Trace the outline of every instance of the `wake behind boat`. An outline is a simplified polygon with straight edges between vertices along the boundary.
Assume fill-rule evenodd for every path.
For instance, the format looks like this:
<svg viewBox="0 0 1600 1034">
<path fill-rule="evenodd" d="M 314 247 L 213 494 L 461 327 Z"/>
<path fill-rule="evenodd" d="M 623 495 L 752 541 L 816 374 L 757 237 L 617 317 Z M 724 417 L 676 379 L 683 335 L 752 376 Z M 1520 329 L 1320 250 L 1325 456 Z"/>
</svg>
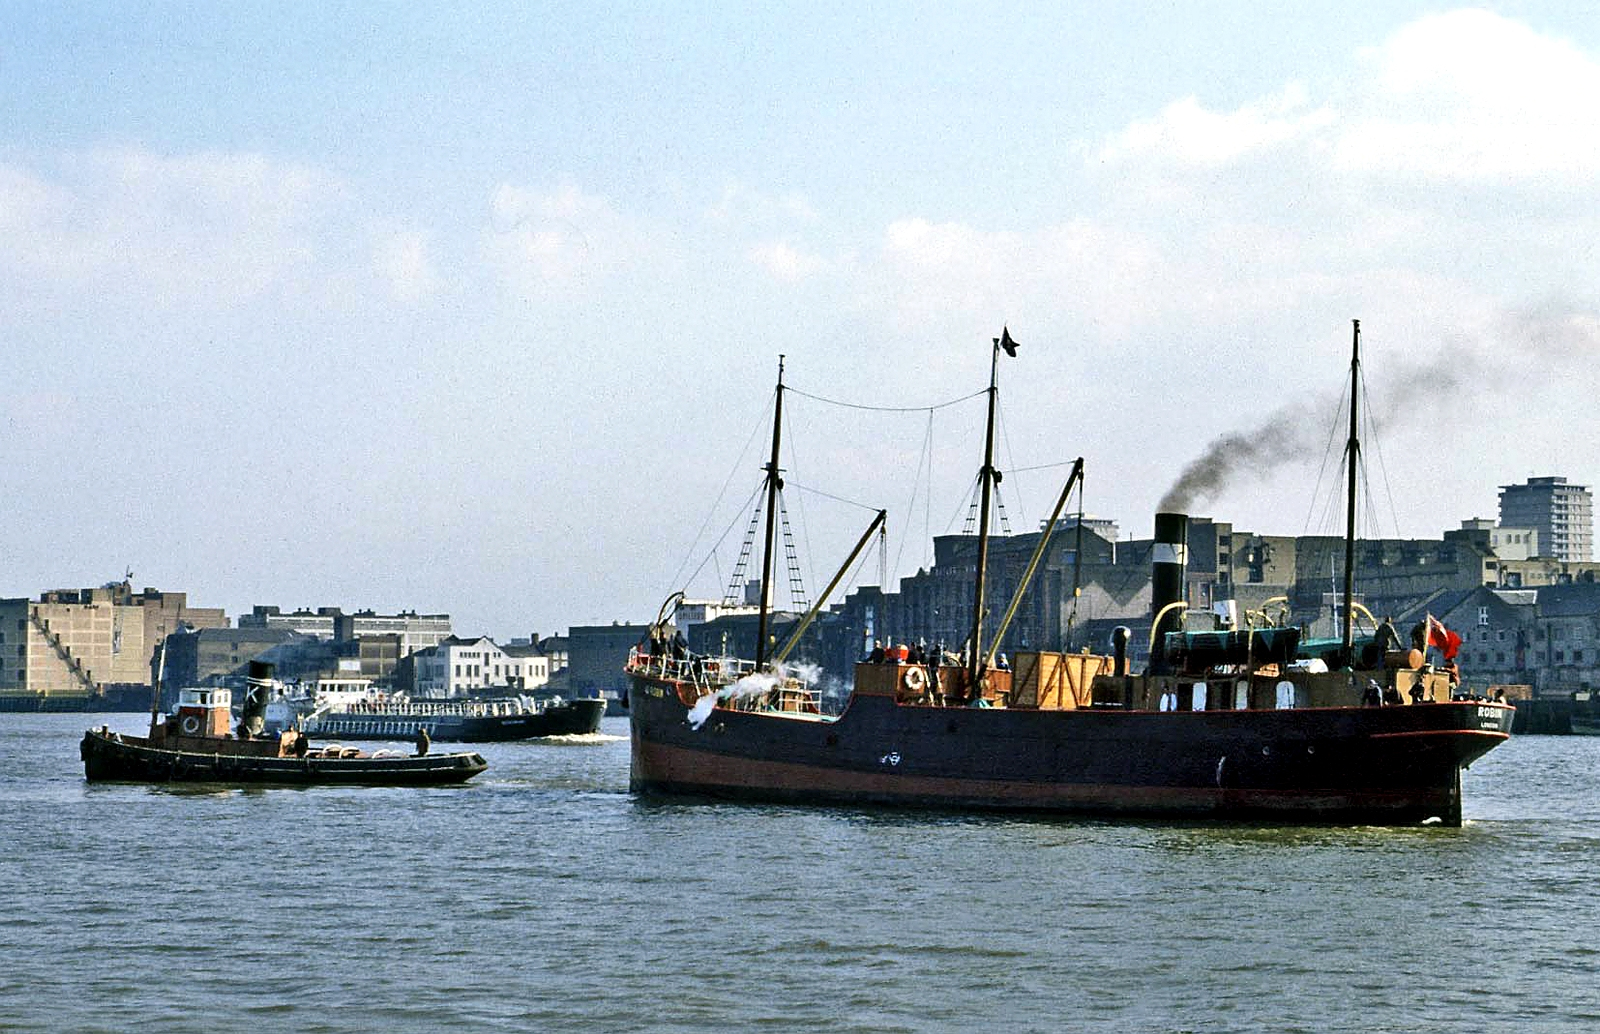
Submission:
<svg viewBox="0 0 1600 1034">
<path fill-rule="evenodd" d="M 1125 630 L 1111 655 L 1020 653 L 1014 671 L 998 668 L 995 656 L 1009 613 L 983 652 L 984 581 L 998 355 L 1016 353 L 1007 333 L 994 341 L 975 582 L 974 621 L 965 662 L 873 658 L 856 666 L 853 690 L 840 714 L 825 714 L 819 692 L 779 666 L 798 633 L 771 659 L 764 653 L 773 523 L 768 522 L 756 659 L 688 658 L 659 650 L 633 652 L 625 669 L 631 681 L 631 788 L 642 794 L 688 794 L 807 803 L 873 804 L 1326 823 L 1398 824 L 1437 819 L 1452 826 L 1461 823 L 1461 769 L 1508 737 L 1514 709 L 1501 703 L 1451 699 L 1452 674 L 1426 666 L 1423 650 L 1405 650 L 1381 629 L 1357 638 L 1349 579 L 1357 450 L 1354 391 L 1359 379 L 1359 325 L 1352 366 L 1352 406 L 1345 618 L 1342 639 L 1331 644 L 1302 643 L 1299 629 L 1262 624 L 1204 633 L 1182 630 L 1187 517 L 1158 513 L 1152 571 L 1151 665 L 1142 675 L 1129 672 Z M 780 366 L 767 504 L 770 516 L 778 486 L 778 448 L 784 386 Z M 670 636 L 665 606 L 652 631 L 653 643 Z M 1033 559 L 1036 564 L 1057 518 L 1051 516 Z M 1012 612 L 1028 586 L 1026 575 L 1014 594 Z M 801 629 L 825 602 L 826 592 L 800 624 Z M 1058 516 L 1082 462 L 1056 505 Z"/>
</svg>

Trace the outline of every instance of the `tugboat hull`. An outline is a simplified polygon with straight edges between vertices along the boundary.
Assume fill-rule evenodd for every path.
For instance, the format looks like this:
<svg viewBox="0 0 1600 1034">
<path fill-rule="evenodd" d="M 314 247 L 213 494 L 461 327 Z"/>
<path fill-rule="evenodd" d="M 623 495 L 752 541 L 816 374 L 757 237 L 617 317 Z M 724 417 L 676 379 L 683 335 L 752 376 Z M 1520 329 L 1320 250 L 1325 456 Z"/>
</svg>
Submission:
<svg viewBox="0 0 1600 1034">
<path fill-rule="evenodd" d="M 486 770 L 487 762 L 475 752 L 416 756 L 300 757 L 150 746 L 141 739 L 93 729 L 86 733 L 79 748 L 88 781 L 170 782 L 300 786 L 311 785 L 419 786 L 459 784 Z M 224 741 L 243 746 L 239 741 Z"/>
</svg>

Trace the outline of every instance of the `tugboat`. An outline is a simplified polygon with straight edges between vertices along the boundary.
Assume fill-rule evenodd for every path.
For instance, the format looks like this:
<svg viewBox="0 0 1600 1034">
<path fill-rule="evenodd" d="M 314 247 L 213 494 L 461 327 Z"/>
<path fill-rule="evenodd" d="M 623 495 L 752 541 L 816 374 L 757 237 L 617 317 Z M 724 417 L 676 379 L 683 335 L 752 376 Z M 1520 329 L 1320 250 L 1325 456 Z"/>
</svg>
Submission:
<svg viewBox="0 0 1600 1034">
<path fill-rule="evenodd" d="M 236 734 L 229 733 L 233 694 L 226 688 L 181 689 L 177 708 L 171 715 L 159 716 L 160 685 L 158 680 L 148 736 L 140 737 L 111 732 L 106 726 L 86 732 L 79 748 L 88 781 L 188 782 L 232 784 L 414 786 L 457 784 L 486 771 L 487 762 L 477 753 L 429 754 L 427 734 L 418 734 L 416 754 L 384 751 L 370 753 L 336 744 L 314 746 L 306 735 L 292 730 L 265 735 L 263 717 L 271 683 L 271 665 L 252 661 L 247 693 Z"/>
<path fill-rule="evenodd" d="M 995 407 L 999 351 L 1016 354 L 1008 333 L 994 340 L 977 555 L 975 613 L 966 663 L 875 658 L 856 666 L 853 691 L 838 715 L 824 713 L 819 691 L 781 666 L 799 631 L 771 657 L 765 651 L 783 384 L 781 360 L 771 462 L 766 469 L 769 516 L 755 660 L 706 659 L 635 649 L 624 670 L 631 681 L 631 789 L 636 793 L 826 803 L 1347 824 L 1461 823 L 1461 769 L 1508 738 L 1514 710 L 1503 703 L 1452 699 L 1449 676 L 1424 667 L 1422 653 L 1354 634 L 1352 592 L 1359 322 L 1353 352 L 1345 608 L 1343 640 L 1314 658 L 1302 649 L 1298 628 L 1256 627 L 1200 634 L 1181 630 L 1187 517 L 1157 514 L 1153 569 L 1152 663 L 1142 675 L 1128 671 L 1127 630 L 1119 630 L 1112 655 L 1022 653 L 1011 671 L 995 664 L 1008 613 L 984 654 L 984 586 Z M 667 637 L 673 594 L 652 625 L 652 642 Z M 1079 460 L 1057 506 L 1057 515 L 1082 467 Z M 801 630 L 825 602 L 826 593 L 798 625 Z M 1051 517 L 1028 574 L 1046 546 Z M 1017 589 L 1011 611 L 1027 587 L 1027 575 Z"/>
</svg>

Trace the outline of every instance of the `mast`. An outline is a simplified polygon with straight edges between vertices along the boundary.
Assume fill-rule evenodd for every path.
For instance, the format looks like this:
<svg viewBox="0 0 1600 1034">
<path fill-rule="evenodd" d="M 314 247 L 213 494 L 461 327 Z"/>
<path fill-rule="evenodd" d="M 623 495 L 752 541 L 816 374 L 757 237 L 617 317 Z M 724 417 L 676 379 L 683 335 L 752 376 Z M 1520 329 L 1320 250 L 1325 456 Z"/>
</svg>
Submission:
<svg viewBox="0 0 1600 1034">
<path fill-rule="evenodd" d="M 1357 473 L 1359 457 L 1358 421 L 1359 357 L 1359 319 L 1353 320 L 1353 334 L 1351 377 L 1351 398 L 1349 419 L 1347 501 L 1347 518 L 1345 544 L 1345 563 L 1343 584 L 1344 604 L 1342 619 L 1342 653 L 1353 673 L 1355 668 L 1353 620 L 1354 614 L 1353 600 Z"/>
<path fill-rule="evenodd" d="M 152 701 L 149 736 L 153 738 L 157 727 L 164 682 L 165 656 L 167 643 L 164 636 L 159 648 L 158 661 L 155 684 L 152 688 Z"/>
<path fill-rule="evenodd" d="M 767 477 L 766 521 L 760 594 L 755 666 L 756 670 L 760 670 L 767 656 L 767 632 L 769 615 L 771 572 L 775 544 L 777 495 L 782 486 L 779 470 L 783 392 L 784 355 L 780 354 L 770 461 L 766 467 Z"/>
<path fill-rule="evenodd" d="M 1075 462 L 1072 470 L 1053 510 L 1042 530 L 1035 548 L 1014 593 L 1011 601 L 997 628 L 984 662 L 985 667 L 992 664 L 1004 635 L 1013 619 L 1047 549 L 1056 524 L 1074 486 L 1081 485 L 1083 460 L 1081 456 Z M 1081 513 L 1080 509 L 1078 548 L 1081 552 Z M 1076 581 L 1073 589 L 1077 593 Z"/>
<path fill-rule="evenodd" d="M 983 668 L 981 647 L 992 483 L 1000 479 L 993 467 L 993 452 L 997 394 L 997 375 L 1001 338 L 994 338 L 991 363 L 984 460 L 980 473 L 981 492 L 975 585 L 974 614 L 970 641 L 969 670 L 974 694 Z"/>
</svg>

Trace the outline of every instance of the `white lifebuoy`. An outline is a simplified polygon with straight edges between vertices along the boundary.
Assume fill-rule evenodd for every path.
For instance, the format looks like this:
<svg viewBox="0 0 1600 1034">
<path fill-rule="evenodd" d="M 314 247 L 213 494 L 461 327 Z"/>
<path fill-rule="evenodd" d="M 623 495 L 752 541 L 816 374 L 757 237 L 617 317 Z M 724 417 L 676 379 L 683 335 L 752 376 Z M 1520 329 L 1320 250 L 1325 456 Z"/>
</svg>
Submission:
<svg viewBox="0 0 1600 1034">
<path fill-rule="evenodd" d="M 182 720 L 180 726 L 182 732 L 186 735 L 196 735 L 200 732 L 201 725 L 199 717 L 195 715 L 187 715 Z"/>
<path fill-rule="evenodd" d="M 920 692 L 925 687 L 927 680 L 926 672 L 919 666 L 914 666 L 907 669 L 903 677 L 903 683 L 907 689 L 913 692 Z"/>
</svg>

